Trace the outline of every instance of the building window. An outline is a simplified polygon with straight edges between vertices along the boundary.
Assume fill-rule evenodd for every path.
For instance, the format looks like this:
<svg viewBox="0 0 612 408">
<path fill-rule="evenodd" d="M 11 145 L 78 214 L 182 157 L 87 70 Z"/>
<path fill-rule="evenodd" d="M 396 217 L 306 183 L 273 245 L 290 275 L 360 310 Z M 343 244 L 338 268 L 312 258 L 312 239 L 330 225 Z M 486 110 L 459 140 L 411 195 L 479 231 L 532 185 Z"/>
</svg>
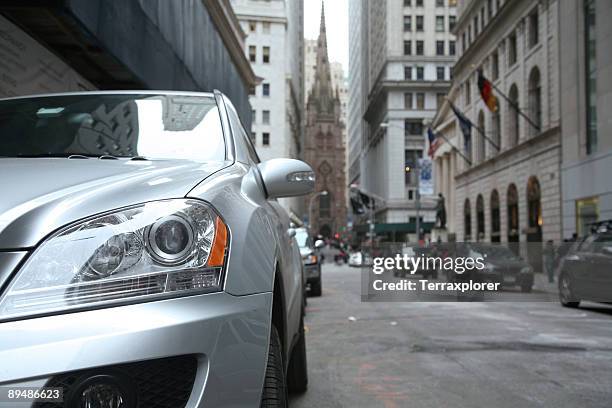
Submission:
<svg viewBox="0 0 612 408">
<path fill-rule="evenodd" d="M 417 41 L 416 42 L 416 55 L 420 56 L 424 55 L 424 41 L 420 40 L 419 40 Z"/>
<path fill-rule="evenodd" d="M 599 199 L 596 197 L 578 200 L 576 202 L 576 232 L 579 237 L 586 236 L 589 232 L 589 225 L 599 220 Z"/>
<path fill-rule="evenodd" d="M 464 31 L 462 34 L 462 51 L 463 53 L 467 50 L 468 46 L 466 42 L 466 34 Z"/>
<path fill-rule="evenodd" d="M 405 109 L 407 109 L 411 110 L 413 107 L 412 103 L 413 95 L 412 93 L 404 93 L 404 105 Z"/>
<path fill-rule="evenodd" d="M 254 96 L 252 95 L 256 95 L 256 86 L 253 86 L 249 88 L 249 95 Z"/>
<path fill-rule="evenodd" d="M 537 127 L 541 129 L 542 123 L 541 91 L 541 83 L 540 74 L 538 68 L 534 67 L 531 72 L 529 76 L 529 86 L 528 90 L 529 100 L 529 106 L 530 118 L 534 123 Z M 531 126 L 533 136 L 537 135 L 537 130 Z"/>
<path fill-rule="evenodd" d="M 404 40 L 404 55 L 411 55 L 412 53 L 411 41 L 410 40 L 406 40 L 405 42 Z"/>
<path fill-rule="evenodd" d="M 257 112 L 256 110 L 252 110 L 251 114 L 252 116 L 251 115 L 252 122 L 253 124 L 257 123 Z"/>
<path fill-rule="evenodd" d="M 451 33 L 454 29 L 456 25 L 456 16 L 452 15 L 450 16 L 449 17 L 449 30 Z"/>
<path fill-rule="evenodd" d="M 270 111 L 268 110 L 263 110 L 262 113 L 262 123 L 266 125 L 269 125 L 270 123 Z"/>
<path fill-rule="evenodd" d="M 418 16 L 416 16 L 416 31 L 419 32 L 420 32 L 424 31 L 424 16 L 420 15 Z"/>
<path fill-rule="evenodd" d="M 266 83 L 265 82 L 262 86 L 262 92 L 263 96 L 267 96 L 266 97 L 270 96 L 270 84 Z"/>
<path fill-rule="evenodd" d="M 417 80 L 424 80 L 424 68 L 422 67 L 417 67 L 416 70 L 417 76 Z"/>
<path fill-rule="evenodd" d="M 436 55 L 440 56 L 443 55 L 444 55 L 444 41 L 436 41 Z"/>
<path fill-rule="evenodd" d="M 587 0 L 585 3 L 585 8 L 584 12 L 585 16 L 585 71 L 586 104 L 586 148 L 587 154 L 591 154 L 597 151 L 597 143 L 598 139 L 597 130 L 597 66 L 596 43 L 596 29 L 595 0 Z"/>
<path fill-rule="evenodd" d="M 479 20 L 478 15 L 476 15 L 473 20 L 474 22 L 474 37 L 475 39 L 479 32 Z"/>
<path fill-rule="evenodd" d="M 425 108 L 425 94 L 423 93 L 417 93 L 416 96 L 416 108 L 420 110 L 426 109 Z"/>
<path fill-rule="evenodd" d="M 248 26 L 249 24 L 249 31 L 252 32 L 256 32 L 257 26 L 256 22 L 254 21 L 249 21 Z"/>
<path fill-rule="evenodd" d="M 482 29 L 483 31 L 486 25 L 485 18 L 485 9 L 483 6 L 481 9 L 481 19 Z"/>
<path fill-rule="evenodd" d="M 423 7 L 423 0 L 416 0 L 416 6 L 419 7 Z"/>
<path fill-rule="evenodd" d="M 478 133 L 483 132 L 479 136 L 476 141 L 476 145 L 477 155 L 476 159 L 479 163 L 486 159 L 486 149 L 485 140 L 483 135 L 488 135 L 485 127 L 484 112 L 481 110 L 478 115 L 478 119 L 477 121 L 479 129 Z"/>
<path fill-rule="evenodd" d="M 412 30 L 412 20 L 411 16 L 404 16 L 403 24 L 404 26 L 404 32 L 411 32 Z"/>
<path fill-rule="evenodd" d="M 507 232 L 507 238 L 508 242 L 519 242 L 519 217 L 518 196 L 518 192 L 515 184 L 511 183 L 507 190 L 507 219 L 508 223 Z"/>
<path fill-rule="evenodd" d="M 412 185 L 416 183 L 416 178 L 412 175 L 415 175 L 414 171 L 412 171 L 418 164 L 419 158 L 421 158 L 423 153 L 422 150 L 409 150 L 405 150 L 405 168 L 404 172 L 405 178 L 405 185 Z M 411 200 L 413 199 L 413 191 L 414 190 L 410 189 L 407 197 Z M 409 167 L 410 171 L 406 171 Z"/>
<path fill-rule="evenodd" d="M 256 62 L 256 46 L 252 45 L 250 46 L 249 47 L 249 58 L 250 62 Z"/>
<path fill-rule="evenodd" d="M 265 146 L 269 146 L 270 144 L 270 133 L 266 132 L 262 133 L 262 145 Z"/>
<path fill-rule="evenodd" d="M 331 200 L 331 194 L 326 194 L 328 195 L 320 195 L 319 198 L 319 217 L 322 218 L 330 218 L 331 216 L 331 209 L 332 205 Z"/>
<path fill-rule="evenodd" d="M 464 203 L 464 242 L 468 242 L 471 241 L 471 212 L 470 203 L 469 199 L 466 199 Z"/>
<path fill-rule="evenodd" d="M 484 240 L 485 236 L 485 218 L 484 201 L 483 196 L 479 194 L 476 201 L 476 211 L 477 233 L 476 240 L 480 242 Z"/>
<path fill-rule="evenodd" d="M 497 146 L 501 146 L 501 119 L 500 115 L 499 110 L 498 111 L 493 113 L 492 116 L 492 136 L 493 140 Z"/>
<path fill-rule="evenodd" d="M 270 63 L 270 47 L 266 46 L 264 46 L 263 49 L 263 63 Z"/>
<path fill-rule="evenodd" d="M 254 144 L 256 143 L 256 132 L 252 131 L 250 135 L 251 142 Z"/>
<path fill-rule="evenodd" d="M 499 56 L 497 51 L 496 51 L 492 54 L 491 65 L 492 80 L 497 80 L 499 77 Z"/>
<path fill-rule="evenodd" d="M 508 66 L 510 66 L 514 65 L 517 61 L 517 41 L 516 34 L 513 32 L 508 38 Z"/>
<path fill-rule="evenodd" d="M 440 67 L 436 67 L 436 79 L 439 80 L 444 80 L 445 78 L 445 67 L 443 66 L 438 66 Z"/>
<path fill-rule="evenodd" d="M 501 227 L 500 206 L 499 194 L 497 190 L 494 189 L 491 194 L 490 201 L 491 227 L 491 242 L 495 242 L 497 243 L 501 242 L 501 236 L 500 231 Z"/>
<path fill-rule="evenodd" d="M 518 144 L 520 133 L 520 122 L 519 111 L 517 107 L 519 106 L 519 97 L 517 85 L 513 84 L 510 89 L 508 94 L 510 99 L 509 104 L 508 110 L 509 114 L 509 133 L 508 131 L 509 141 L 508 146 L 512 147 Z"/>
<path fill-rule="evenodd" d="M 270 33 L 270 28 L 271 26 L 270 22 L 263 22 L 262 25 L 262 29 L 263 33 Z"/>
<path fill-rule="evenodd" d="M 539 19 L 537 5 L 535 9 L 529 16 L 528 19 L 529 34 L 529 47 L 531 48 L 539 43 Z"/>
<path fill-rule="evenodd" d="M 444 7 L 444 0 L 436 0 L 436 7 Z"/>
<path fill-rule="evenodd" d="M 408 136 L 422 136 L 423 134 L 423 125 L 422 120 L 406 119 L 405 120 L 404 126 L 405 130 L 405 135 Z"/>
<path fill-rule="evenodd" d="M 466 105 L 469 105 L 471 102 L 471 96 L 470 81 L 468 78 L 465 83 L 465 101 Z"/>
<path fill-rule="evenodd" d="M 448 3 L 450 7 L 456 7 L 457 5 L 457 0 L 449 0 Z"/>
<path fill-rule="evenodd" d="M 492 0 L 487 0 L 487 5 L 488 17 L 489 21 L 490 21 L 493 15 L 493 5 Z"/>
<path fill-rule="evenodd" d="M 411 7 L 411 0 L 404 0 L 403 5 L 404 3 L 404 7 Z"/>
<path fill-rule="evenodd" d="M 456 45 L 455 41 L 449 41 L 449 55 L 454 56 L 456 53 Z"/>
<path fill-rule="evenodd" d="M 444 32 L 445 26 L 444 16 L 436 16 L 436 23 L 435 28 L 436 32 Z"/>
<path fill-rule="evenodd" d="M 443 93 L 437 93 L 436 96 L 436 103 L 437 109 L 440 109 L 442 106 L 445 100 L 445 96 L 447 96 Z"/>
<path fill-rule="evenodd" d="M 407 80 L 412 80 L 412 66 L 404 66 L 404 79 Z"/>
</svg>

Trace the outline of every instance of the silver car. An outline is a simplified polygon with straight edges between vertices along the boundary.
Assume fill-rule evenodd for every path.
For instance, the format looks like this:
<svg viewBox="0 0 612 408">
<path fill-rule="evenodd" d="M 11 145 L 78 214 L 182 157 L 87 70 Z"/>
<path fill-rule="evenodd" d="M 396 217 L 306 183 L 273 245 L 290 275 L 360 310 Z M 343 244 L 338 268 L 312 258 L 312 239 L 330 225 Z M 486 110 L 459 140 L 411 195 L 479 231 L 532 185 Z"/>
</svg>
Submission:
<svg viewBox="0 0 612 408">
<path fill-rule="evenodd" d="M 181 93 L 136 91 L 57 94 L 0 100 L 0 406 L 132 408 L 139 407 L 285 407 L 288 391 L 304 391 L 307 385 L 306 356 L 303 323 L 303 272 L 299 250 L 288 216 L 275 198 L 308 194 L 314 187 L 314 174 L 308 165 L 298 160 L 276 159 L 261 163 L 233 105 L 220 93 Z"/>
</svg>

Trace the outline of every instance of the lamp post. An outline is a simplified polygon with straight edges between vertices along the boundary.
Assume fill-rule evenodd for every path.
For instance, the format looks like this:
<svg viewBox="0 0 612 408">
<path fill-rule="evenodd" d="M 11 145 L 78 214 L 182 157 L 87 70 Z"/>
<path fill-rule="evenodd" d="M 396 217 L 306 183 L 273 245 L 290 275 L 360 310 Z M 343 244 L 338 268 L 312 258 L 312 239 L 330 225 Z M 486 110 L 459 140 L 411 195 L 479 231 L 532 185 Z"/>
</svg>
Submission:
<svg viewBox="0 0 612 408">
<path fill-rule="evenodd" d="M 417 162 L 415 166 L 405 166 L 405 173 L 411 173 L 414 169 L 416 180 L 415 208 L 416 212 L 416 227 L 417 243 L 421 242 L 420 241 L 421 236 L 420 213 L 420 167 L 418 163 L 418 157 Z M 406 130 L 400 126 L 394 125 L 387 122 L 383 122 L 380 124 L 380 128 L 385 129 L 392 127 L 403 130 Z"/>
<path fill-rule="evenodd" d="M 308 217 L 309 215 L 308 224 L 309 228 L 312 228 L 312 206 L 314 199 L 320 196 L 324 196 L 328 195 L 328 191 L 324 190 L 315 194 L 310 198 L 308 208 Z"/>
</svg>

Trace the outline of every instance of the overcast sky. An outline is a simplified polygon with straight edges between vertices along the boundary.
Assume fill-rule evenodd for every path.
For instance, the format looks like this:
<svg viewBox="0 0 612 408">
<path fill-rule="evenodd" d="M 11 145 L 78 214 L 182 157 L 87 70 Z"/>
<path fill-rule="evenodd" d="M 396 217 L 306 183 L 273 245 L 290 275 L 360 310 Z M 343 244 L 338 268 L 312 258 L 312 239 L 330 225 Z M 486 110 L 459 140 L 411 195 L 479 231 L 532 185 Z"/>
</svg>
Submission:
<svg viewBox="0 0 612 408">
<path fill-rule="evenodd" d="M 325 10 L 329 59 L 333 62 L 340 62 L 343 66 L 345 76 L 348 76 L 348 54 L 349 50 L 348 41 L 348 0 L 325 0 Z M 304 26 L 305 38 L 312 39 L 317 39 L 319 32 L 321 4 L 321 0 L 304 0 Z"/>
</svg>

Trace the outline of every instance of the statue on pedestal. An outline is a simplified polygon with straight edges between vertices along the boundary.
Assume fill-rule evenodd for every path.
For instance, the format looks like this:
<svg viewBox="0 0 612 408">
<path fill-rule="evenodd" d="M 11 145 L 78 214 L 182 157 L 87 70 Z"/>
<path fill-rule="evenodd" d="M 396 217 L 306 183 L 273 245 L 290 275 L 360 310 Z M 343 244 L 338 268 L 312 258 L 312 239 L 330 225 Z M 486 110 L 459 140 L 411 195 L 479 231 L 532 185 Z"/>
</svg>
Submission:
<svg viewBox="0 0 612 408">
<path fill-rule="evenodd" d="M 439 192 L 436 208 L 436 225 L 438 228 L 445 229 L 446 227 L 446 217 L 445 200 L 444 196 L 440 193 Z"/>
</svg>

